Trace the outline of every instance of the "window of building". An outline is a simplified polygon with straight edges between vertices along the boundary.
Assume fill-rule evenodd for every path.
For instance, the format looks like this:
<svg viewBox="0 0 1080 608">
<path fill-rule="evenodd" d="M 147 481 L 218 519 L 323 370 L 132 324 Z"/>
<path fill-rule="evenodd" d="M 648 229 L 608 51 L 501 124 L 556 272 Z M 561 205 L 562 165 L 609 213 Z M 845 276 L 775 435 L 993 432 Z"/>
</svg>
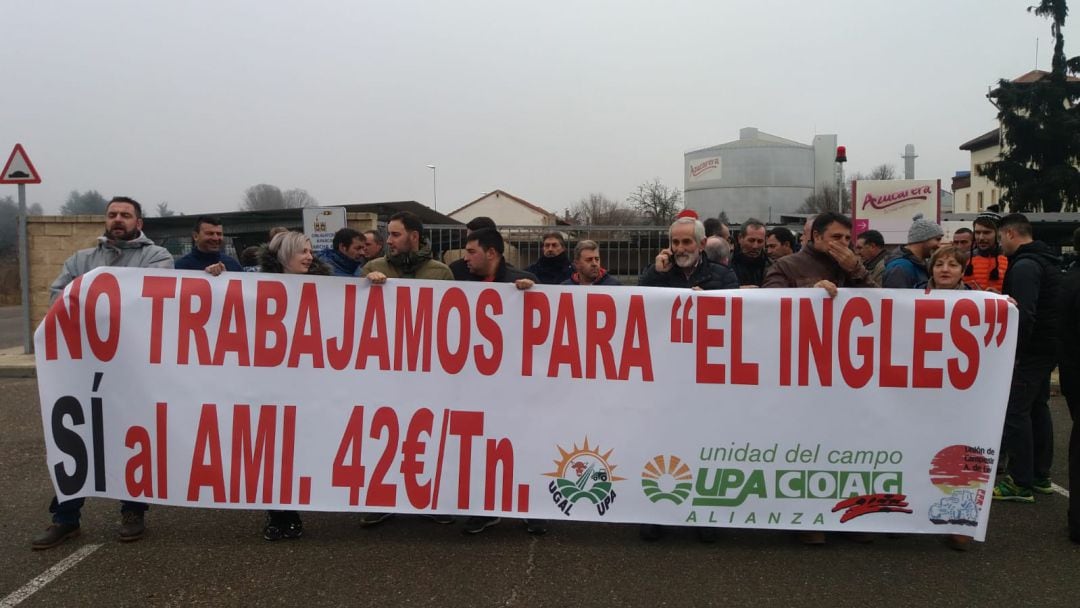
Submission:
<svg viewBox="0 0 1080 608">
<path fill-rule="evenodd" d="M 984 193 L 981 191 L 977 193 L 977 211 L 983 211 L 984 207 Z"/>
<path fill-rule="evenodd" d="M 971 212 L 971 198 L 970 193 L 965 193 L 965 211 Z"/>
<path fill-rule="evenodd" d="M 998 190 L 996 189 L 992 189 L 991 194 L 991 204 L 995 206 L 998 202 Z"/>
</svg>

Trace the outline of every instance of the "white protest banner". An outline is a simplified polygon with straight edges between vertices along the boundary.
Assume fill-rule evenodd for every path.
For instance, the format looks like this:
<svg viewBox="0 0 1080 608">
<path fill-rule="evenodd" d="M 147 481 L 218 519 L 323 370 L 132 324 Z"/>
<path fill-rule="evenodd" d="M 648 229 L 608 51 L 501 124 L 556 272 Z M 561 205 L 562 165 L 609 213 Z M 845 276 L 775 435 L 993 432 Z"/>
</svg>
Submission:
<svg viewBox="0 0 1080 608">
<path fill-rule="evenodd" d="M 642 288 L 535 287 L 524 292 L 503 284 L 392 280 L 380 287 L 359 279 L 238 273 L 212 277 L 199 272 L 109 268 L 96 270 L 74 281 L 54 304 L 34 336 L 48 464 L 59 497 L 100 496 L 182 506 L 496 515 L 570 520 L 793 529 L 985 534 L 1015 343 L 1016 311 L 1003 297 L 983 292 L 847 289 L 832 300 L 820 289 L 699 292 Z"/>
</svg>

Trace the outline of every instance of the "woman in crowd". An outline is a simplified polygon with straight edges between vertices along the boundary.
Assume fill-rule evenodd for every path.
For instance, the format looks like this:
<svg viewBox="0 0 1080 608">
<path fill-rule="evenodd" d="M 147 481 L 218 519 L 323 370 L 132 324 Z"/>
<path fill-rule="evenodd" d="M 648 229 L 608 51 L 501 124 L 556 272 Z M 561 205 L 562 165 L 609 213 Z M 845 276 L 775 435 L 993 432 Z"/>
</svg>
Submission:
<svg viewBox="0 0 1080 608">
<path fill-rule="evenodd" d="M 930 278 L 927 285 L 927 289 L 971 289 L 963 281 L 968 255 L 959 248 L 951 245 L 947 245 L 938 248 L 930 258 Z"/>
<path fill-rule="evenodd" d="M 303 233 L 286 231 L 275 234 L 268 245 L 261 248 L 259 252 L 259 263 L 263 272 L 308 275 L 331 275 L 330 268 L 313 256 L 311 242 Z M 302 522 L 298 511 L 268 511 L 263 533 L 264 540 L 273 541 L 284 539 L 293 539 L 301 537 L 303 532 Z"/>
</svg>

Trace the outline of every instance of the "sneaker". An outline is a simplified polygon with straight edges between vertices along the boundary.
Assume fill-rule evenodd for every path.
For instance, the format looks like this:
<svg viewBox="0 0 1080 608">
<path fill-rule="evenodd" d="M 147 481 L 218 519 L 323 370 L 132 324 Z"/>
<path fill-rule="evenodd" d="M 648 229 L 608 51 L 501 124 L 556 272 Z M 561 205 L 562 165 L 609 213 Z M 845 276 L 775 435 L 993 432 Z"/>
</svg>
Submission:
<svg viewBox="0 0 1080 608">
<path fill-rule="evenodd" d="M 546 520 L 526 519 L 524 522 L 526 526 L 526 530 L 528 534 L 539 536 L 543 535 L 547 533 Z"/>
<path fill-rule="evenodd" d="M 463 531 L 466 534 L 477 534 L 482 532 L 486 529 L 501 523 L 501 518 L 495 517 L 482 517 L 474 516 L 468 518 L 464 526 Z"/>
<path fill-rule="evenodd" d="M 1026 488 L 1016 485 L 1010 476 L 1005 476 L 994 486 L 993 493 L 993 500 L 1007 501 L 1027 503 L 1034 503 L 1035 499 L 1031 489 Z"/>
<path fill-rule="evenodd" d="M 455 523 L 455 518 L 449 515 L 441 514 L 432 514 L 424 516 L 436 523 L 444 525 L 451 524 Z M 361 523 L 363 526 L 363 519 Z"/>
<path fill-rule="evenodd" d="M 268 541 L 276 541 L 284 539 L 299 539 L 303 534 L 303 529 L 302 522 L 297 512 L 268 512 L 266 522 L 263 529 L 263 538 Z"/>
<path fill-rule="evenodd" d="M 50 549 L 62 543 L 68 539 L 76 537 L 80 534 L 80 524 L 61 524 L 53 523 L 44 532 L 32 539 L 32 550 L 39 550 Z"/>
<path fill-rule="evenodd" d="M 658 541 L 664 534 L 664 529 L 662 526 L 654 524 L 641 524 L 639 527 L 639 536 L 642 540 L 650 542 Z"/>
<path fill-rule="evenodd" d="M 712 544 L 717 542 L 719 536 L 717 528 L 707 527 L 697 528 L 697 537 L 699 542 L 706 544 Z"/>
<path fill-rule="evenodd" d="M 1035 478 L 1032 487 L 1032 491 L 1039 494 L 1050 495 L 1054 493 L 1053 484 L 1050 478 Z"/>
<path fill-rule="evenodd" d="M 370 527 L 378 525 L 386 521 L 395 515 L 392 513 L 363 513 L 360 518 L 360 527 Z"/>
<path fill-rule="evenodd" d="M 968 551 L 972 537 L 964 535 L 949 534 L 951 535 L 946 535 L 944 539 L 947 546 L 952 549 L 958 551 Z"/>
<path fill-rule="evenodd" d="M 824 532 L 801 532 L 796 536 L 801 544 L 811 546 L 818 546 L 826 544 L 826 536 Z"/>
<path fill-rule="evenodd" d="M 120 541 L 125 542 L 131 542 L 141 539 L 145 531 L 144 512 L 134 511 L 122 511 L 121 515 L 122 519 L 119 534 Z"/>
</svg>

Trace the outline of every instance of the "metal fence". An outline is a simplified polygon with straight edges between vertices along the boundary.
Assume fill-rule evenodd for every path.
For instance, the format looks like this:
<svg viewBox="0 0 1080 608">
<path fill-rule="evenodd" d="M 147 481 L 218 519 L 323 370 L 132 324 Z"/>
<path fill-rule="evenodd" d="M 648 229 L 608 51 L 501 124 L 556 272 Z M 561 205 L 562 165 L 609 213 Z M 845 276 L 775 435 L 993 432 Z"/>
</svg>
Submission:
<svg viewBox="0 0 1080 608">
<path fill-rule="evenodd" d="M 504 256 L 508 262 L 519 268 L 524 268 L 536 262 L 542 256 L 542 238 L 544 234 L 553 231 L 561 232 L 566 238 L 570 257 L 576 243 L 582 240 L 593 240 L 599 245 L 602 265 L 625 284 L 633 284 L 643 268 L 653 262 L 657 253 L 668 245 L 668 228 L 653 226 L 591 226 L 500 226 L 499 231 L 503 236 L 506 243 Z M 461 225 L 429 225 L 424 228 L 436 258 L 449 262 L 461 258 L 467 232 Z"/>
</svg>

